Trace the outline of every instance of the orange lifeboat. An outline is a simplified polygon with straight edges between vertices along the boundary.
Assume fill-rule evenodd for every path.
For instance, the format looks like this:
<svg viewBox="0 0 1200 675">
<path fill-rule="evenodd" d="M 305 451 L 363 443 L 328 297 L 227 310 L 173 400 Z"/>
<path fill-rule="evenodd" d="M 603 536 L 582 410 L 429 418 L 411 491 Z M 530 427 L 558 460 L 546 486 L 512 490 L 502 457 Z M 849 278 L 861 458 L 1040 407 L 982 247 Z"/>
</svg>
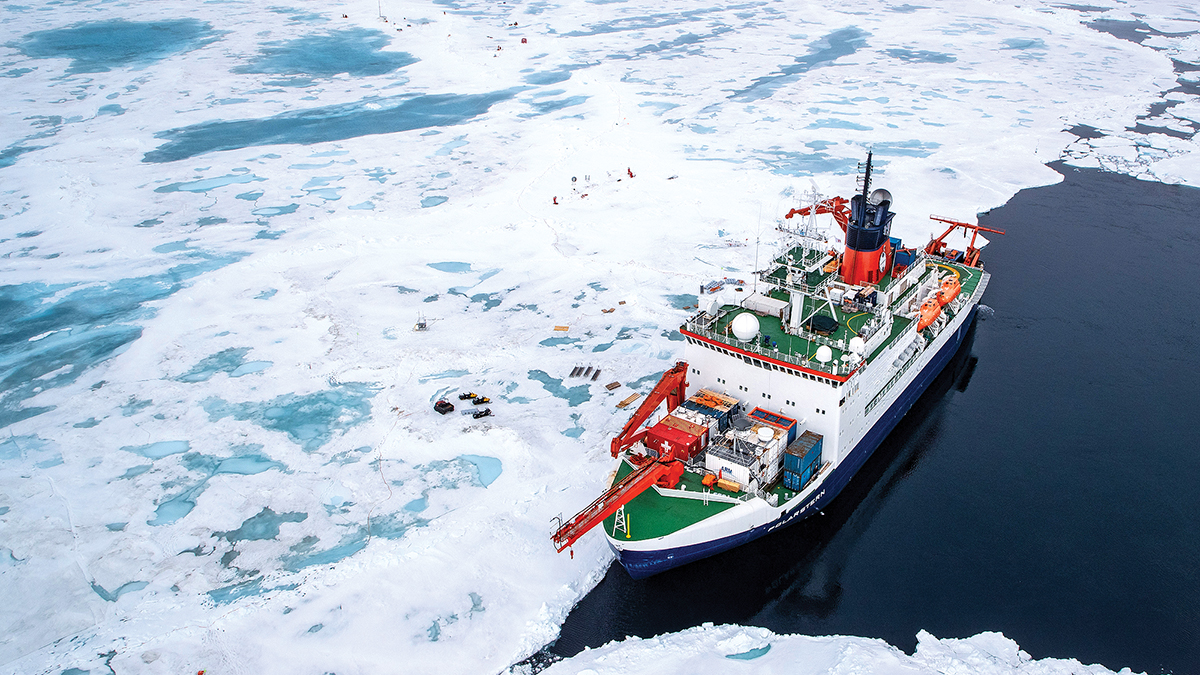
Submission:
<svg viewBox="0 0 1200 675">
<path fill-rule="evenodd" d="M 826 264 L 823 268 L 823 272 L 827 274 L 832 273 L 836 271 L 840 265 L 840 259 L 836 256 Z"/>
<path fill-rule="evenodd" d="M 933 324 L 941 314 L 942 308 L 937 299 L 930 297 L 923 302 L 920 309 L 920 319 L 917 325 L 917 331 L 923 330 Z"/>
<path fill-rule="evenodd" d="M 940 289 L 937 294 L 937 299 L 941 306 L 945 306 L 957 297 L 961 289 L 961 285 L 957 277 L 953 277 L 942 280 Z"/>
</svg>

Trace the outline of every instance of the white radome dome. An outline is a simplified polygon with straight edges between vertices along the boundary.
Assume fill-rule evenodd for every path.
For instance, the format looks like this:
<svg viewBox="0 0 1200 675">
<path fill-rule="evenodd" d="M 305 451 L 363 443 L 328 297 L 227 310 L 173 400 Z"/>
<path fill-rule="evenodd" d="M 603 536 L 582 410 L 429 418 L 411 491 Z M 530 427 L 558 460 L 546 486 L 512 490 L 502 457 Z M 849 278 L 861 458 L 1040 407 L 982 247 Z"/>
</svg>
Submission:
<svg viewBox="0 0 1200 675">
<path fill-rule="evenodd" d="M 828 363 L 833 357 L 831 348 L 822 344 L 817 350 L 815 356 L 816 360 L 822 363 Z"/>
<path fill-rule="evenodd" d="M 759 322 L 757 317 L 753 314 L 749 312 L 743 312 L 733 319 L 731 324 L 731 328 L 734 335 L 738 340 L 747 341 L 754 339 L 758 335 L 759 329 Z"/>
<path fill-rule="evenodd" d="M 774 439 L 775 435 L 775 431 L 767 427 L 760 427 L 757 432 L 758 440 L 762 443 L 767 443 Z"/>
<path fill-rule="evenodd" d="M 849 344 L 849 350 L 856 354 L 862 354 L 865 349 L 865 341 L 860 336 L 855 336 L 850 339 Z"/>
</svg>

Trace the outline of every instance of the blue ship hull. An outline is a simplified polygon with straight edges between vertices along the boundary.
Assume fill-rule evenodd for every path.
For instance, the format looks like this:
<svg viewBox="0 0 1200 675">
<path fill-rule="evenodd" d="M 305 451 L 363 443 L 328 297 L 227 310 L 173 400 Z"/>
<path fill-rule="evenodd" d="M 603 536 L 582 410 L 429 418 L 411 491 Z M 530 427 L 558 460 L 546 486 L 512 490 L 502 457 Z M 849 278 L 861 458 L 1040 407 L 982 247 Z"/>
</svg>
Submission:
<svg viewBox="0 0 1200 675">
<path fill-rule="evenodd" d="M 957 352 L 975 320 L 978 307 L 977 303 L 957 330 L 848 455 L 833 471 L 821 487 L 806 501 L 783 513 L 774 521 L 727 537 L 689 546 L 649 551 L 617 550 L 618 559 L 633 579 L 640 579 L 738 547 L 782 527 L 801 520 L 819 511 L 836 497 L 941 372 Z"/>
</svg>

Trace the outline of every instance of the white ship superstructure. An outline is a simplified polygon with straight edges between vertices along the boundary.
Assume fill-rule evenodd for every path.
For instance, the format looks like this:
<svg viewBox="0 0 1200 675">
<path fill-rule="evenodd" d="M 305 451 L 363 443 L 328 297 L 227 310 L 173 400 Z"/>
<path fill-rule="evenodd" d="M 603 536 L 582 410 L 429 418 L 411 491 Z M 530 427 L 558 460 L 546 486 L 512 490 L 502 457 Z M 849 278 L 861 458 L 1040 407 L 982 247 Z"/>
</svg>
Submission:
<svg viewBox="0 0 1200 675">
<path fill-rule="evenodd" d="M 907 249 L 890 235 L 891 195 L 885 190 L 870 191 L 870 155 L 860 191 L 851 199 L 818 200 L 785 216 L 811 219 L 798 226 L 781 227 L 788 235 L 783 246 L 751 284 L 714 282 L 701 290 L 699 309 L 680 329 L 687 342 L 683 361 L 672 367 L 613 442 L 613 455 L 622 459 L 609 490 L 586 509 L 558 529 L 553 538 L 560 551 L 599 524 L 631 576 L 642 577 L 732 548 L 812 513 L 834 498 L 950 359 L 971 326 L 989 277 L 979 264 L 978 231 L 987 229 L 942 218 L 951 228 L 921 249 Z M 846 246 L 839 253 L 810 221 L 819 213 L 830 213 L 845 232 Z M 944 239 L 959 227 L 971 237 L 964 251 L 949 250 Z M 665 402 L 669 413 L 655 420 L 656 409 Z"/>
</svg>

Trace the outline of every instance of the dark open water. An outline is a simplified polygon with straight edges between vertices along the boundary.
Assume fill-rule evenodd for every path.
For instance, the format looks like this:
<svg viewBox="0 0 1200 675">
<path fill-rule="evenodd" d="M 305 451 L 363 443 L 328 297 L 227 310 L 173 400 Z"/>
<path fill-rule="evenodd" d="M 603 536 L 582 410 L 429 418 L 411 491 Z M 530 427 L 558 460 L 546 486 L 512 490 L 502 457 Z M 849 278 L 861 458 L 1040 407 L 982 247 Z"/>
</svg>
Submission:
<svg viewBox="0 0 1200 675">
<path fill-rule="evenodd" d="M 996 316 L 979 324 L 963 350 L 825 513 L 725 554 L 637 582 L 615 563 L 601 584 L 572 611 L 550 653 L 565 656 L 630 635 L 646 637 L 711 622 L 760 625 L 781 633 L 876 636 L 911 653 L 921 628 L 939 637 L 965 637 L 984 631 L 1001 631 L 1037 659 L 1051 656 L 1151 672 L 1200 673 L 1200 299 L 1200 191 L 1056 165 L 1066 179 L 1058 185 L 1021 191 L 1006 205 L 980 217 L 981 224 L 1008 232 L 994 237 L 983 257 L 993 279 L 983 299 Z"/>
</svg>

